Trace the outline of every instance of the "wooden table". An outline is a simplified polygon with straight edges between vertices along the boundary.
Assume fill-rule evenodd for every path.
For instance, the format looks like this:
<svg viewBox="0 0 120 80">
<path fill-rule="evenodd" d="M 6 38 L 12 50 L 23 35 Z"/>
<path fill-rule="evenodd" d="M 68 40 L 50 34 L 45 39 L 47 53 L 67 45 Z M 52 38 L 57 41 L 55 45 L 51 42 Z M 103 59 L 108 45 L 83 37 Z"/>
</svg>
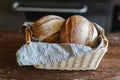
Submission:
<svg viewBox="0 0 120 80">
<path fill-rule="evenodd" d="M 22 46 L 25 42 L 24 38 L 22 34 L 22 33 L 15 31 L 4 31 L 0 30 L 0 80 L 9 80 L 7 79 L 14 80 L 89 80 L 120 80 L 120 33 L 110 33 L 106 34 L 109 40 L 109 49 L 107 53 L 106 53 L 99 66 L 97 70 L 93 71 L 69 71 L 51 70 L 38 70 L 33 67 L 19 67 L 16 62 L 16 50 Z"/>
</svg>

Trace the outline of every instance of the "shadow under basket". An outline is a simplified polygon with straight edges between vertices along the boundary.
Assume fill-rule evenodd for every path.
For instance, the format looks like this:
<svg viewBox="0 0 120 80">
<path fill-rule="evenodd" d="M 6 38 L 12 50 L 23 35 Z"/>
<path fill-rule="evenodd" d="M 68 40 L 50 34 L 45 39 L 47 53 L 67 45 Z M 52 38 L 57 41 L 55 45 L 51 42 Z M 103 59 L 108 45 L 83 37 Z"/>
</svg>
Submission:
<svg viewBox="0 0 120 80">
<path fill-rule="evenodd" d="M 72 57 L 67 59 L 63 61 L 56 62 L 47 64 L 33 65 L 35 68 L 40 69 L 46 69 L 61 70 L 96 70 L 98 67 L 100 63 L 100 62 L 107 51 L 108 49 L 108 41 L 105 35 L 103 30 L 99 29 L 98 30 L 98 34 L 102 37 L 104 45 L 103 47 L 95 49 L 95 50 L 88 54 L 84 54 L 77 56 Z M 30 30 L 27 26 L 25 30 L 26 43 L 29 44 L 31 41 L 31 35 Z"/>
</svg>

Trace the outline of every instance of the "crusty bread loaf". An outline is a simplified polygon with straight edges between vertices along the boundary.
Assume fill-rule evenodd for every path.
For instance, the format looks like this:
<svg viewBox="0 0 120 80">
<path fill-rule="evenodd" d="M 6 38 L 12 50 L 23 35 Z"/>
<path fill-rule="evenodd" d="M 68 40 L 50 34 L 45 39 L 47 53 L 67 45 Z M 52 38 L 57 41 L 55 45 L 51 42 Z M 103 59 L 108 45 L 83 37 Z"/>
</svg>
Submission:
<svg viewBox="0 0 120 80">
<path fill-rule="evenodd" d="M 58 41 L 59 32 L 61 28 L 61 26 L 62 26 L 64 21 L 66 21 L 64 19 L 58 16 L 54 15 L 49 15 L 45 16 L 36 21 L 32 27 L 33 37 L 39 40 L 39 41 L 48 42 L 56 42 L 57 39 Z"/>
<path fill-rule="evenodd" d="M 94 25 L 88 20 L 87 19 L 83 17 L 78 15 L 74 15 L 74 16 L 69 17 L 63 25 L 62 29 L 61 27 L 60 36 L 60 42 L 63 43 L 73 43 L 85 45 L 93 45 L 94 42 L 91 41 L 94 41 L 94 38 L 95 40 L 98 34 L 95 30 L 94 32 L 95 28 Z"/>
</svg>

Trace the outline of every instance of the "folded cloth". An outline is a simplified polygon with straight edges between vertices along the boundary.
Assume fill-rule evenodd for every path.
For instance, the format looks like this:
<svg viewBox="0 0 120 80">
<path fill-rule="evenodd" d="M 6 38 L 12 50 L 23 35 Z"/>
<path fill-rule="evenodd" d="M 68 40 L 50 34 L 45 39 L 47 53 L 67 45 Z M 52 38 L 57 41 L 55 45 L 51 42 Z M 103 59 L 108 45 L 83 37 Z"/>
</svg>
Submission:
<svg viewBox="0 0 120 80">
<path fill-rule="evenodd" d="M 17 58 L 17 61 L 20 66 L 30 65 L 34 65 L 45 64 L 56 62 L 65 60 L 74 56 L 77 56 L 85 54 L 89 54 L 93 51 L 98 48 L 100 48 L 104 46 L 104 43 L 102 38 L 99 34 L 99 42 L 100 42 L 98 46 L 96 48 L 92 48 L 88 46 L 77 44 L 60 43 L 51 43 L 35 42 L 31 42 L 28 44 L 24 44 L 21 48 L 17 50 L 16 54 Z M 95 24 L 97 29 L 99 30 L 103 30 L 104 29 L 99 26 L 100 25 Z"/>
</svg>

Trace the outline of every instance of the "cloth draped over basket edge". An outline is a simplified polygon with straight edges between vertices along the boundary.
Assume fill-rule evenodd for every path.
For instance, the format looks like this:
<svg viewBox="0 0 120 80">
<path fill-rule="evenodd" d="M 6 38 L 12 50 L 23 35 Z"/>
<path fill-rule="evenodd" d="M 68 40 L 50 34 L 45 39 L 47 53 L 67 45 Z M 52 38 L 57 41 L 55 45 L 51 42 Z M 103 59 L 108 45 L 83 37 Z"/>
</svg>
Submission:
<svg viewBox="0 0 120 80">
<path fill-rule="evenodd" d="M 101 48 L 105 46 L 104 43 L 103 39 L 101 35 L 99 35 L 100 44 L 99 42 L 99 44 L 95 49 L 88 46 L 78 44 L 74 44 L 60 43 L 51 43 L 35 42 L 31 42 L 28 44 L 24 44 L 21 48 L 17 50 L 16 54 L 17 58 L 17 61 L 20 66 L 30 65 L 34 65 L 45 64 L 56 62 L 65 60 L 72 57 L 82 55 L 89 54 L 93 51 L 95 51 L 97 49 Z M 98 24 L 94 23 L 94 24 L 98 31 L 100 30 L 104 32 L 104 29 L 100 26 Z M 28 27 L 34 23 L 29 23 L 27 22 L 24 24 L 23 25 Z"/>
</svg>

